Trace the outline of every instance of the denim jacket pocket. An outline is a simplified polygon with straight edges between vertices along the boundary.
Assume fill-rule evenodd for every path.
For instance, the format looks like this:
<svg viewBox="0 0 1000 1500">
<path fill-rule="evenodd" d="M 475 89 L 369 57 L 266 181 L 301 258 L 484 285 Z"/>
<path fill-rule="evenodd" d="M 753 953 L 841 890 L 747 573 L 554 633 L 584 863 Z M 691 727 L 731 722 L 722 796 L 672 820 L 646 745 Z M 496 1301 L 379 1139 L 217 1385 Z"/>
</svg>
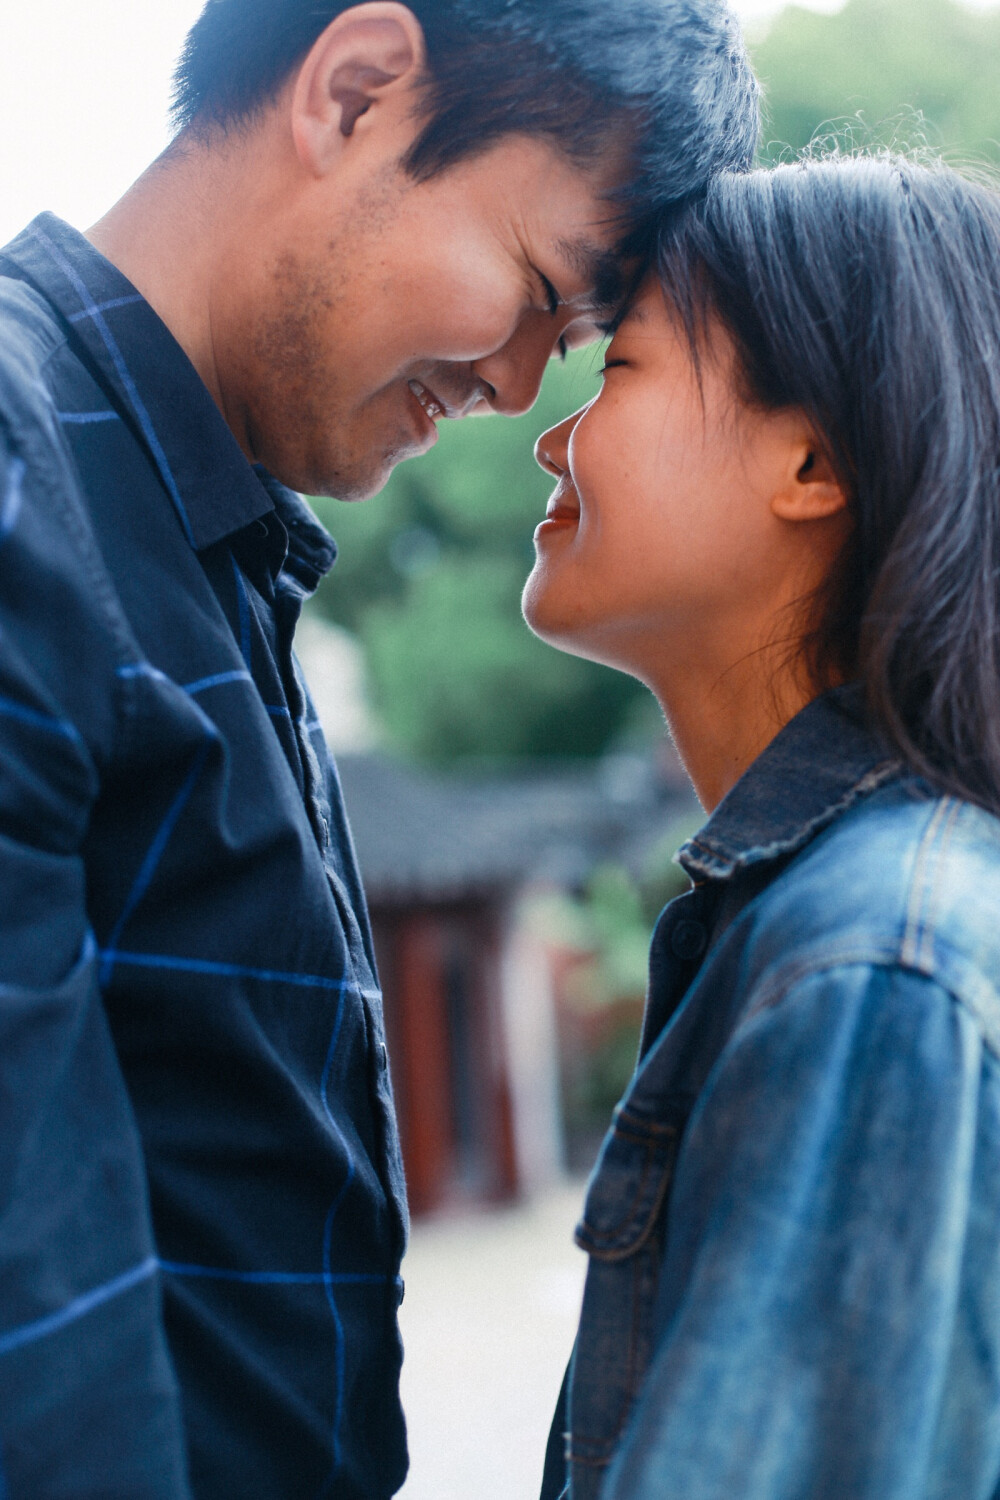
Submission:
<svg viewBox="0 0 1000 1500">
<path fill-rule="evenodd" d="M 631 1410 L 650 1359 L 649 1340 L 662 1251 L 663 1208 L 668 1192 L 681 1131 L 680 1126 L 646 1119 L 620 1106 L 594 1173 L 575 1239 L 590 1257 L 582 1314 L 569 1391 L 567 1459 L 572 1500 L 596 1500 L 609 1462 Z"/>
<path fill-rule="evenodd" d="M 578 1245 L 599 1261 L 616 1261 L 629 1257 L 645 1243 L 655 1229 L 669 1186 L 680 1133 L 678 1126 L 641 1118 L 619 1105 L 611 1131 L 605 1139 L 575 1235 Z"/>
</svg>

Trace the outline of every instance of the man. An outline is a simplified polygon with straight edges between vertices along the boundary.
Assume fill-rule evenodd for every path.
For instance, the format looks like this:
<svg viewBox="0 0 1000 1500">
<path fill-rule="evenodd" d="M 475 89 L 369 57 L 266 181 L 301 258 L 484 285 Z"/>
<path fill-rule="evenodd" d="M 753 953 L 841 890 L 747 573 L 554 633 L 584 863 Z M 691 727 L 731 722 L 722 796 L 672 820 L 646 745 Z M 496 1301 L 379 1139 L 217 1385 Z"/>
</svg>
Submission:
<svg viewBox="0 0 1000 1500">
<path fill-rule="evenodd" d="M 553 349 L 586 337 L 615 295 L 616 266 L 655 209 L 700 187 L 715 167 L 748 161 L 755 135 L 755 88 L 730 16 L 709 0 L 520 0 L 421 0 L 341 6 L 309 0 L 211 0 L 189 37 L 177 76 L 178 138 L 86 238 L 44 214 L 0 255 L 0 1319 L 0 1465 L 11 1497 L 389 1497 L 406 1474 L 397 1323 L 405 1206 L 371 939 L 338 786 L 291 652 L 299 606 L 333 560 L 333 546 L 292 489 L 360 499 L 377 491 L 396 462 L 431 445 L 439 417 L 528 408 Z"/>
</svg>

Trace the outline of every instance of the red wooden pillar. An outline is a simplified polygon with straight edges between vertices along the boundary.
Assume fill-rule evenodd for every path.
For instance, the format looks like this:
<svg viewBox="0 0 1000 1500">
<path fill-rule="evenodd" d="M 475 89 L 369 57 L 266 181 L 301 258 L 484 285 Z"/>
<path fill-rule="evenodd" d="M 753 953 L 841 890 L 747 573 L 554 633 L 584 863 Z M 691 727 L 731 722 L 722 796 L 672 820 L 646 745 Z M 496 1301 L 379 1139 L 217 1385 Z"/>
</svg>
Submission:
<svg viewBox="0 0 1000 1500">
<path fill-rule="evenodd" d="M 434 1208 L 448 1196 L 453 1170 L 453 1138 L 449 1045 L 443 974 L 443 955 L 439 925 L 433 917 L 419 914 L 401 919 L 395 933 L 394 978 L 395 1033 L 398 1041 L 394 1056 L 394 1070 L 404 1074 L 400 1094 L 405 1107 L 400 1121 L 410 1205 L 416 1215 Z"/>
</svg>

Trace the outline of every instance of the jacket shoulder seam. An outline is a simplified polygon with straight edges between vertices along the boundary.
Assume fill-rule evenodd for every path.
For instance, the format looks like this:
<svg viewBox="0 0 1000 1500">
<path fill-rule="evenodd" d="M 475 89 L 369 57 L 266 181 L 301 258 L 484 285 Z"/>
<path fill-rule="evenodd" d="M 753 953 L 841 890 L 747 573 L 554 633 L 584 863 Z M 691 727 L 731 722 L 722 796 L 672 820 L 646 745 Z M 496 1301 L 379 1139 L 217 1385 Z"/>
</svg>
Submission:
<svg viewBox="0 0 1000 1500">
<path fill-rule="evenodd" d="M 979 982 L 962 990 L 947 981 L 933 963 L 929 966 L 905 960 L 899 944 L 863 944 L 831 949 L 781 963 L 759 982 L 737 1026 L 737 1031 L 763 1011 L 776 1009 L 804 982 L 825 972 L 841 968 L 866 968 L 872 970 L 894 970 L 916 976 L 934 985 L 948 1001 L 962 1008 L 974 1021 L 985 1045 L 1000 1062 L 1000 993 L 983 975 L 976 971 Z"/>
<path fill-rule="evenodd" d="M 900 958 L 905 965 L 933 977 L 934 921 L 940 900 L 943 860 L 952 836 L 962 804 L 957 798 L 946 796 L 939 800 L 917 847 L 909 887 L 903 936 L 900 947 Z"/>
</svg>

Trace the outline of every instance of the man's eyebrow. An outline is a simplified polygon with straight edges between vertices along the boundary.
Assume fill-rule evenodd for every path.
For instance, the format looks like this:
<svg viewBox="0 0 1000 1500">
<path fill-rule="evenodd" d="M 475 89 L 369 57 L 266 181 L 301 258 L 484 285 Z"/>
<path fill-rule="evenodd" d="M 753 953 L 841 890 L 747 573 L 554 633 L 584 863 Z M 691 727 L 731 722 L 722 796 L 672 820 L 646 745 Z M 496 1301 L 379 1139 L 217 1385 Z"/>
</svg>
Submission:
<svg viewBox="0 0 1000 1500">
<path fill-rule="evenodd" d="M 556 250 L 566 265 L 591 287 L 593 309 L 598 312 L 617 311 L 625 294 L 625 277 L 620 259 L 615 251 L 594 243 L 583 236 L 571 238 L 561 238 L 556 241 Z"/>
</svg>

